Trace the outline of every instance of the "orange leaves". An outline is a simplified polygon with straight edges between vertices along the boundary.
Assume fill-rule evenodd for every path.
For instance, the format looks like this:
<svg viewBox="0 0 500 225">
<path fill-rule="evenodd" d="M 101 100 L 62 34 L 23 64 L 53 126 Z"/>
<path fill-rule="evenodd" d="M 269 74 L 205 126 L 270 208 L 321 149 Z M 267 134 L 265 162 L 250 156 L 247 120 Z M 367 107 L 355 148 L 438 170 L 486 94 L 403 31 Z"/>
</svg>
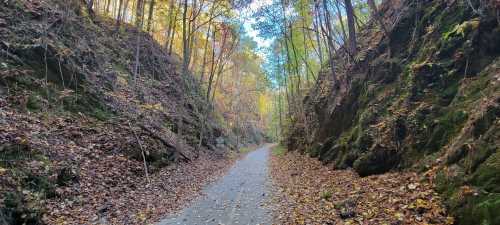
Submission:
<svg viewBox="0 0 500 225">
<path fill-rule="evenodd" d="M 420 182 L 419 175 L 412 173 L 390 173 L 362 178 L 350 170 L 332 170 L 315 159 L 293 153 L 282 156 L 273 156 L 271 161 L 272 171 L 272 176 L 280 190 L 275 201 L 279 206 L 277 212 L 277 224 L 452 224 L 454 218 L 448 217 L 438 197 L 429 184 Z"/>
</svg>

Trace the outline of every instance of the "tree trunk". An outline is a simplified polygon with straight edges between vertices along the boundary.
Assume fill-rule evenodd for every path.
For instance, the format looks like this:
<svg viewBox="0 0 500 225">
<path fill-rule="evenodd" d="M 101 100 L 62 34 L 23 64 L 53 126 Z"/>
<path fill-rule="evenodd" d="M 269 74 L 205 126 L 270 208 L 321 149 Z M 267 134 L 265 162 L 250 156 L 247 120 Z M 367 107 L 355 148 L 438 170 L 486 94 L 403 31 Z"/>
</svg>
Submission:
<svg viewBox="0 0 500 225">
<path fill-rule="evenodd" d="M 119 0 L 119 4 L 117 13 L 116 24 L 116 31 L 118 31 L 120 27 L 122 18 L 122 10 L 123 0 Z"/>
<path fill-rule="evenodd" d="M 178 12 L 176 11 L 174 15 L 174 17 L 172 29 L 170 40 L 168 53 L 169 53 L 170 56 L 172 53 L 173 45 L 173 41 L 175 37 L 176 33 L 177 24 Z"/>
<path fill-rule="evenodd" d="M 348 25 L 349 33 L 349 47 L 351 56 L 353 57 L 356 55 L 357 51 L 356 46 L 357 46 L 356 41 L 356 31 L 354 17 L 354 12 L 351 0 L 344 0 L 345 5 L 346 9 Z"/>
<path fill-rule="evenodd" d="M 204 47 L 204 52 L 202 65 L 201 69 L 200 80 L 200 86 L 203 82 L 204 76 L 205 75 L 205 71 L 207 60 L 208 46 L 211 29 L 211 23 L 209 23 L 208 26 L 206 36 L 206 41 Z"/>
<path fill-rule="evenodd" d="M 90 0 L 86 1 L 87 0 L 82 0 L 82 2 L 86 5 L 87 11 L 92 20 L 94 19 L 95 15 L 93 8 L 94 4 L 94 0 Z"/>
<path fill-rule="evenodd" d="M 340 8 L 338 0 L 335 1 L 335 5 L 337 12 L 337 14 L 339 22 L 341 29 L 343 40 L 345 44 L 346 39 L 347 41 L 348 39 L 344 23 L 343 21 L 342 12 Z"/>
<path fill-rule="evenodd" d="M 318 55 L 320 62 L 320 67 L 322 68 L 324 60 L 323 58 L 323 54 L 322 50 L 320 34 L 320 29 L 318 25 L 321 21 L 319 21 L 319 13 L 320 13 L 317 8 L 317 4 L 315 4 L 315 10 L 317 15 L 313 19 L 313 23 L 315 31 L 316 40 L 318 47 Z"/>
<path fill-rule="evenodd" d="M 187 15 L 188 7 L 188 0 L 184 0 L 183 7 L 183 17 L 182 21 L 183 25 L 182 31 L 183 51 L 183 57 L 182 72 L 184 76 L 187 76 L 188 72 L 189 60 L 189 46 L 188 27 L 187 21 L 188 19 Z"/>
<path fill-rule="evenodd" d="M 170 41 L 171 34 L 175 20 L 173 17 L 174 15 L 175 5 L 176 0 L 171 0 L 169 4 L 168 19 L 168 23 L 166 35 L 165 46 L 168 50 L 168 48 Z"/>
<path fill-rule="evenodd" d="M 139 0 L 137 1 L 136 10 L 136 20 L 135 22 L 137 29 L 142 29 L 143 23 L 143 14 L 144 4 L 144 0 Z"/>
<path fill-rule="evenodd" d="M 108 0 L 106 6 L 106 10 L 105 8 L 106 13 L 108 13 L 109 15 L 111 3 L 112 0 Z"/>
<path fill-rule="evenodd" d="M 323 7 L 326 15 L 325 16 L 325 20 L 327 29 L 326 31 L 323 25 L 321 25 L 321 16 L 319 17 L 320 23 L 321 28 L 326 35 L 328 49 L 329 58 L 329 62 L 332 74 L 334 81 L 336 81 L 336 74 L 335 69 L 334 56 L 333 52 L 335 48 L 333 40 L 331 27 L 330 16 L 328 9 L 326 0 L 323 0 Z"/>
<path fill-rule="evenodd" d="M 154 10 L 155 4 L 155 0 L 151 0 L 149 6 L 148 19 L 147 28 L 147 32 L 151 32 L 151 27 L 153 22 Z"/>
</svg>

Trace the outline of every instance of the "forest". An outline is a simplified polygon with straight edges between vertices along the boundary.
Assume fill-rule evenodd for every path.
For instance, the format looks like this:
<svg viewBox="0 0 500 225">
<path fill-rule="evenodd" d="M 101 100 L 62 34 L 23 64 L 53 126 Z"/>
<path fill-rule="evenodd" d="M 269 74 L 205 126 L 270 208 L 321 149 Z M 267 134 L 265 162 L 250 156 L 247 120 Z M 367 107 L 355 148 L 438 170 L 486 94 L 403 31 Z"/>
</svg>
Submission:
<svg viewBox="0 0 500 225">
<path fill-rule="evenodd" d="M 0 2 L 0 225 L 21 224 L 156 224 L 160 225 L 181 224 L 417 224 L 500 225 L 500 0 L 6 0 Z"/>
</svg>

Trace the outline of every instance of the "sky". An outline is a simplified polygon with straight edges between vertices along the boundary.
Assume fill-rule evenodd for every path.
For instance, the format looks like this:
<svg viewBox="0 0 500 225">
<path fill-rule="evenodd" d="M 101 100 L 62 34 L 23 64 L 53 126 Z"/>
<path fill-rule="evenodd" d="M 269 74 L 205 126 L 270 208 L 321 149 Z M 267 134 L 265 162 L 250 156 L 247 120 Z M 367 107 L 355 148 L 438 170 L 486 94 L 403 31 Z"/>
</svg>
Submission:
<svg viewBox="0 0 500 225">
<path fill-rule="evenodd" d="M 258 36 L 259 32 L 257 30 L 253 29 L 252 25 L 256 23 L 255 18 L 252 17 L 252 14 L 259 9 L 264 6 L 272 4 L 272 0 L 254 0 L 249 6 L 241 11 L 240 10 L 240 15 L 242 19 L 244 28 L 247 34 L 257 43 L 257 47 L 260 49 L 264 48 L 268 48 L 272 44 L 272 40 L 270 39 L 264 39 Z"/>
</svg>

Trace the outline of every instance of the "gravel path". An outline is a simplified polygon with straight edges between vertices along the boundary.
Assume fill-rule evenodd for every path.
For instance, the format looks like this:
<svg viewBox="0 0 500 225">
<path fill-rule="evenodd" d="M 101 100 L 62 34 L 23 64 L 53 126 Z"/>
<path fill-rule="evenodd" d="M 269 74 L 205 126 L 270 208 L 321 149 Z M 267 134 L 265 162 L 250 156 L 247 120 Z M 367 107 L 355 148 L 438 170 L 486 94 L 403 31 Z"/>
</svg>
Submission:
<svg viewBox="0 0 500 225">
<path fill-rule="evenodd" d="M 234 225 L 232 224 L 245 225 L 271 224 L 272 220 L 271 211 L 264 206 L 268 199 L 271 182 L 268 173 L 268 165 L 269 149 L 271 145 L 267 145 L 259 149 L 250 153 L 244 158 L 238 161 L 231 169 L 228 174 L 212 185 L 206 188 L 203 192 L 203 197 L 196 201 L 176 215 L 167 218 L 161 221 L 158 225 L 175 225 L 179 224 L 186 225 Z"/>
</svg>

